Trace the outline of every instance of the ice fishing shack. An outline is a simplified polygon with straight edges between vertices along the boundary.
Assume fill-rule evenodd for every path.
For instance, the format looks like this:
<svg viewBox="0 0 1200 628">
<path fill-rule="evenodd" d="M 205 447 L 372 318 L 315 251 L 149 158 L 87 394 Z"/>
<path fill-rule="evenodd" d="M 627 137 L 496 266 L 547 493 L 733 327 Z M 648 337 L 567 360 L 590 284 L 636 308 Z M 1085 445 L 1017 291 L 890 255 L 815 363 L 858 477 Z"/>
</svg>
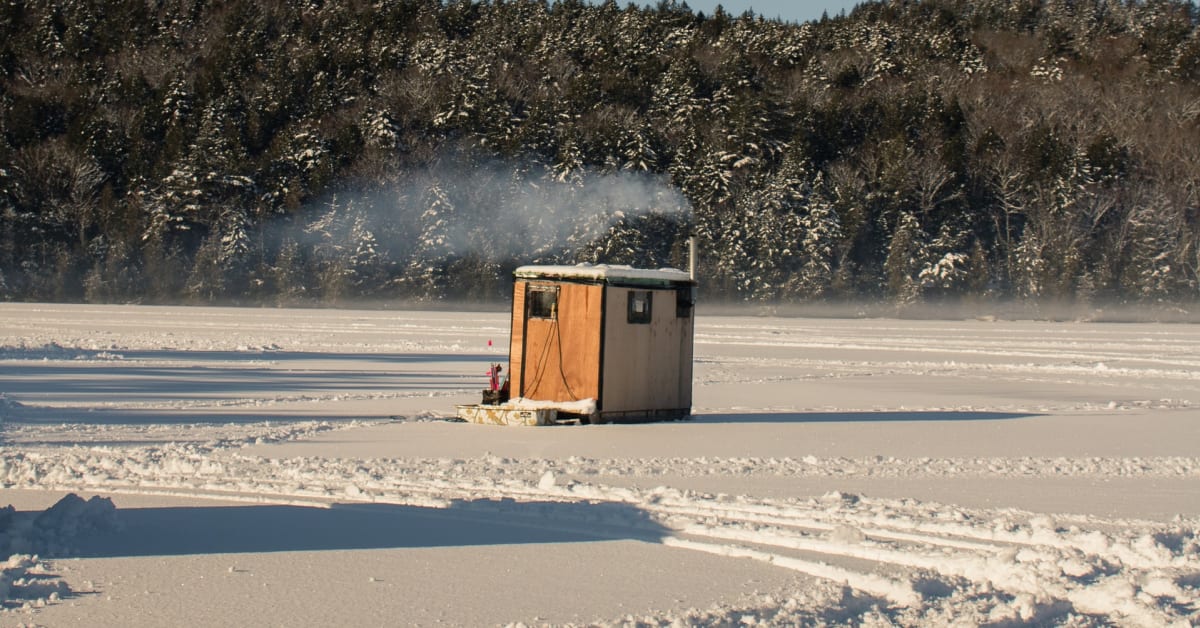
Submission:
<svg viewBox="0 0 1200 628">
<path fill-rule="evenodd" d="M 544 424 L 577 420 L 583 423 L 631 422 L 684 418 L 691 413 L 694 316 L 696 289 L 695 273 L 672 269 L 640 269 L 624 266 L 582 264 L 573 266 L 521 266 L 514 271 L 514 278 L 507 389 L 509 400 L 459 407 L 459 417 L 479 423 Z"/>
</svg>

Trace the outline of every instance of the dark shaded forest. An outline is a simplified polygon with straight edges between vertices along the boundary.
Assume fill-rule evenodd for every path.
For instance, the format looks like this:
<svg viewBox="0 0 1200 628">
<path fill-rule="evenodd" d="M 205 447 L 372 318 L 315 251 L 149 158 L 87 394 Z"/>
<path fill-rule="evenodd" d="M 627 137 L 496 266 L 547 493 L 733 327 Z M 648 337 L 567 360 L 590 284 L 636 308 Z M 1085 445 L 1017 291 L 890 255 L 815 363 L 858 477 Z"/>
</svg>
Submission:
<svg viewBox="0 0 1200 628">
<path fill-rule="evenodd" d="M 1195 305 L 1200 294 L 1200 12 L 1190 2 L 937 0 L 865 2 L 846 15 L 799 25 L 752 15 L 700 14 L 673 0 L 645 6 L 558 1 L 0 0 L 0 300 L 174 303 L 333 304 L 361 299 L 504 300 L 518 264 L 584 262 L 686 267 L 686 237 L 700 236 L 705 298 L 760 303 L 806 303 L 869 299 L 904 304 L 1002 300 Z"/>
</svg>

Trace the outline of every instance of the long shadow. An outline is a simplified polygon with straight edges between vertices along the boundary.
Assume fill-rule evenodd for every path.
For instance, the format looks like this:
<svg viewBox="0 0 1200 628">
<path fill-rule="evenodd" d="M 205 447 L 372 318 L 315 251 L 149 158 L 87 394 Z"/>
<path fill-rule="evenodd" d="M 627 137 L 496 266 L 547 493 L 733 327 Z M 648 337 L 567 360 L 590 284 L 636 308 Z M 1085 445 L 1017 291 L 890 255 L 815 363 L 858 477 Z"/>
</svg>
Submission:
<svg viewBox="0 0 1200 628">
<path fill-rule="evenodd" d="M 169 360 L 195 362 L 214 361 L 271 361 L 282 362 L 311 360 L 330 361 L 377 362 L 401 364 L 439 362 L 481 362 L 496 361 L 500 357 L 494 354 L 472 353 L 333 353 L 271 350 L 223 351 L 163 350 L 151 350 L 113 351 L 127 360 Z"/>
<path fill-rule="evenodd" d="M 482 353 L 429 353 L 393 354 L 262 351 L 206 351 L 154 350 L 122 351 L 119 358 L 109 359 L 103 352 L 71 349 L 0 348 L 0 390 L 13 402 L 0 407 L 2 419 L 19 421 L 62 420 L 92 423 L 189 422 L 233 422 L 254 421 L 275 413 L 254 407 L 239 415 L 212 408 L 213 399 L 263 399 L 348 394 L 369 399 L 373 393 L 419 392 L 453 393 L 482 386 L 486 363 L 498 360 L 496 356 Z M 143 412 L 122 406 L 134 403 L 176 406 Z M 176 408 L 181 405 L 207 407 L 196 411 Z M 97 405 L 96 414 L 79 407 L 87 404 Z M 476 372 L 467 363 L 479 363 L 477 376 L 462 371 Z M 71 402 L 69 408 L 54 407 L 65 400 Z"/>
<path fill-rule="evenodd" d="M 144 398 L 168 398 L 175 393 L 188 397 L 211 393 L 225 395 L 270 391 L 291 392 L 312 390 L 353 391 L 376 389 L 436 389 L 460 387 L 467 377 L 457 368 L 440 368 L 436 365 L 477 363 L 481 366 L 498 360 L 498 356 L 480 353 L 400 354 L 292 352 L 147 350 L 121 352 L 121 359 L 103 359 L 98 351 L 66 349 L 50 352 L 51 361 L 41 360 L 48 355 L 45 350 L 19 348 L 0 350 L 0 393 L 12 395 L 120 395 L 123 401 Z M 351 369 L 332 367 L 333 363 L 360 364 L 365 368 Z M 309 368 L 295 370 L 291 362 L 313 362 Z M 390 364 L 396 368 L 379 369 L 378 364 Z"/>
<path fill-rule="evenodd" d="M 74 360 L 119 364 L 134 360 L 157 361 L 214 362 L 256 362 L 269 361 L 280 362 L 308 360 L 374 362 L 397 363 L 496 361 L 500 356 L 495 354 L 473 353 L 332 353 L 262 349 L 249 349 L 242 351 L 163 349 L 133 350 L 99 350 L 66 348 L 0 347 L 0 360 Z"/>
<path fill-rule="evenodd" d="M 9 394 L 120 394 L 125 401 L 139 396 L 159 398 L 177 391 L 193 395 L 209 393 L 221 394 L 270 391 L 291 392 L 311 390 L 348 391 L 407 388 L 443 388 L 470 377 L 462 373 L 430 372 L 320 370 L 290 371 L 282 369 L 206 367 L 202 366 L 171 368 L 152 366 L 129 366 L 105 367 L 81 366 L 64 366 L 0 367 L 0 379 L 6 379 L 4 393 Z"/>
<path fill-rule="evenodd" d="M 91 531 L 71 540 L 69 557 L 124 557 L 266 552 L 342 550 L 584 542 L 627 539 L 655 542 L 664 537 L 666 531 L 635 506 L 613 503 L 571 503 L 476 500 L 455 502 L 448 509 L 376 504 L 336 504 L 329 508 L 264 505 L 247 506 L 122 509 L 115 511 L 122 528 L 115 531 Z"/>
<path fill-rule="evenodd" d="M 359 420 L 386 420 L 396 418 L 396 413 L 381 411 L 373 414 L 364 412 L 334 414 L 318 404 L 310 411 L 298 410 L 292 406 L 286 409 L 274 409 L 267 407 L 242 411 L 219 412 L 208 409 L 175 408 L 146 410 L 111 408 L 92 409 L 88 408 L 28 407 L 0 413 L 4 423 L 28 425 L 57 425 L 66 424 L 100 426 L 132 425 L 136 426 L 159 425 L 183 425 L 204 424 L 217 425 L 262 423 L 268 421 L 274 424 L 306 422 L 316 420 L 332 422 Z M 142 442 L 101 441 L 89 437 L 86 444 L 113 446 L 147 444 Z M 3 444 L 3 428 L 0 426 L 0 444 Z"/>
<path fill-rule="evenodd" d="M 1033 413 L 974 411 L 889 411 L 887 412 L 823 412 L 765 413 L 724 413 L 693 415 L 692 422 L 701 423 L 843 423 L 866 422 L 952 422 L 1010 420 L 1036 417 L 1041 415 Z"/>
</svg>

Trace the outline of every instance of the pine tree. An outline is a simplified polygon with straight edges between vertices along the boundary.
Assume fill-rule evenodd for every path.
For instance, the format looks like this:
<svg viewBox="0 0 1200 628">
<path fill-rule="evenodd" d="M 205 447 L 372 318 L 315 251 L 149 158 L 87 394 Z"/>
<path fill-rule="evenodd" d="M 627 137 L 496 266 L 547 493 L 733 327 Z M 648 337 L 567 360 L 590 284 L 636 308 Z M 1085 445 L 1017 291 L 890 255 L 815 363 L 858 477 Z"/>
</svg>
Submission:
<svg viewBox="0 0 1200 628">
<path fill-rule="evenodd" d="M 1175 253 L 1179 250 L 1180 228 L 1160 204 L 1152 204 L 1134 209 L 1129 218 L 1130 226 L 1128 260 L 1121 279 L 1126 292 L 1139 302 L 1156 303 L 1169 300 L 1178 293 L 1185 283 L 1180 273 L 1182 269 L 1174 263 Z"/>
<path fill-rule="evenodd" d="M 456 208 L 440 181 L 432 181 L 425 189 L 421 201 L 422 210 L 419 220 L 419 233 L 415 240 L 414 250 L 404 274 L 404 280 L 411 297 L 421 299 L 436 299 L 442 296 L 442 283 L 447 267 L 457 253 L 454 231 Z"/>
<path fill-rule="evenodd" d="M 269 271 L 272 280 L 278 305 L 283 306 L 297 305 L 308 295 L 308 283 L 304 274 L 305 262 L 299 243 L 295 240 L 287 237 L 282 244 Z"/>
<path fill-rule="evenodd" d="M 381 284 L 384 273 L 383 260 L 378 241 L 367 223 L 365 217 L 360 214 L 353 218 L 348 234 L 349 244 L 347 248 L 348 257 L 345 269 L 346 279 L 356 296 L 370 296 Z"/>
<path fill-rule="evenodd" d="M 928 255 L 927 247 L 925 241 L 926 236 L 915 216 L 910 212 L 901 212 L 895 230 L 891 238 L 884 264 L 888 293 L 895 302 L 902 305 L 912 303 L 919 298 L 921 285 L 919 273 L 925 266 Z"/>
<path fill-rule="evenodd" d="M 822 176 L 819 172 L 811 185 L 811 190 L 799 218 L 799 266 L 789 282 L 788 291 L 793 299 L 818 299 L 828 296 L 834 287 L 836 268 L 836 246 L 843 236 L 839 217 L 831 202 L 826 198 Z"/>
</svg>

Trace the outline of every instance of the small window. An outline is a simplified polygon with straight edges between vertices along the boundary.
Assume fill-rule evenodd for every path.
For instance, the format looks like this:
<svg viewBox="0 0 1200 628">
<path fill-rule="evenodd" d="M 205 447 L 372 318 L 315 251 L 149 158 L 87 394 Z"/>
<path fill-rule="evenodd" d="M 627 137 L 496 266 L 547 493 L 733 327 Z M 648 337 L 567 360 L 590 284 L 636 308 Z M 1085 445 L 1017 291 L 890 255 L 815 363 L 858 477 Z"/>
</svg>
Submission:
<svg viewBox="0 0 1200 628">
<path fill-rule="evenodd" d="M 633 324 L 649 324 L 651 321 L 652 299 L 652 293 L 648 291 L 629 291 L 628 296 L 628 323 Z"/>
<path fill-rule="evenodd" d="M 527 318 L 552 319 L 557 319 L 558 286 L 530 286 L 526 292 Z"/>
</svg>

